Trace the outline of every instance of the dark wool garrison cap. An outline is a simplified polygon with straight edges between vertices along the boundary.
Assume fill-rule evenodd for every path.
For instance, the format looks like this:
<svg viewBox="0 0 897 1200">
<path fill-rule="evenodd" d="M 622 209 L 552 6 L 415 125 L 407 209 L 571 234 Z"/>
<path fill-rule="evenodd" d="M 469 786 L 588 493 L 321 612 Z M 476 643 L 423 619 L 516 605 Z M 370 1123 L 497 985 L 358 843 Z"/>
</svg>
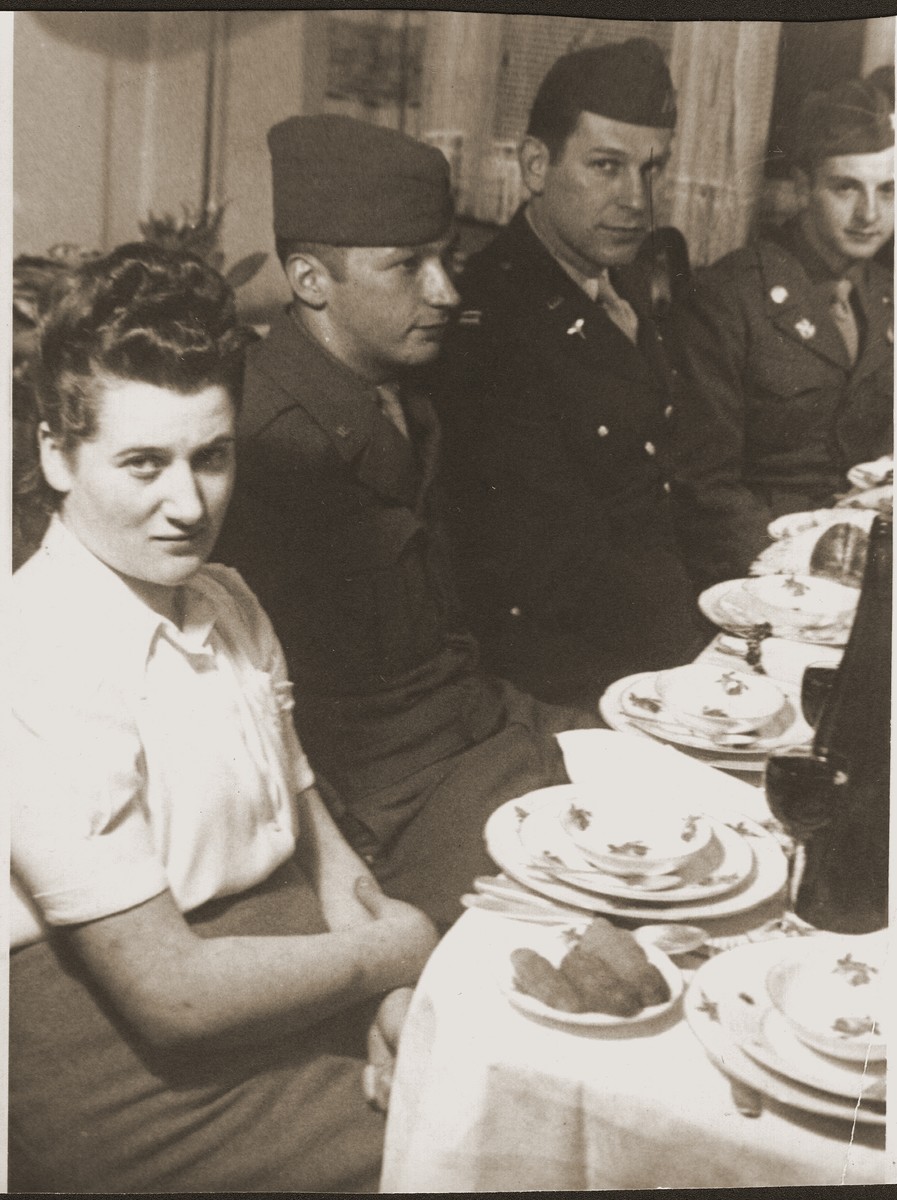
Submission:
<svg viewBox="0 0 897 1200">
<path fill-rule="evenodd" d="M 274 125 L 267 134 L 272 161 L 274 228 L 276 236 L 331 245 L 354 246 L 398 246 L 426 244 L 443 237 L 453 217 L 448 164 L 442 152 L 401 133 L 341 115 L 295 116 Z"/>
<path fill-rule="evenodd" d="M 799 165 L 808 166 L 828 157 L 879 152 L 894 145 L 894 130 L 891 120 L 891 104 L 889 98 L 878 88 L 867 81 L 852 80 L 839 83 L 827 92 L 811 92 L 804 100 L 799 113 L 794 140 L 794 159 Z"/>
<path fill-rule="evenodd" d="M 531 124 L 539 106 L 548 107 L 573 101 L 578 108 L 611 119 L 629 124 L 659 128 L 673 128 L 677 120 L 675 93 L 663 54 L 656 42 L 642 37 L 576 51 L 557 60 L 544 78 L 534 102 Z"/>
</svg>

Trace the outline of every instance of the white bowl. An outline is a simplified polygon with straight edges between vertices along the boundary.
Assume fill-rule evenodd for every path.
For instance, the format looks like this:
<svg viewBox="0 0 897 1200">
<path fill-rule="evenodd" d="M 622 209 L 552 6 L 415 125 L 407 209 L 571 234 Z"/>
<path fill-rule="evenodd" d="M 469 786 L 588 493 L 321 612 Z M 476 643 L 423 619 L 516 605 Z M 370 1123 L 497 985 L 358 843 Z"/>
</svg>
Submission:
<svg viewBox="0 0 897 1200">
<path fill-rule="evenodd" d="M 731 733 L 756 729 L 771 720 L 784 706 L 786 698 L 777 685 L 764 676 L 701 663 L 661 672 L 657 675 L 655 685 L 658 693 L 666 706 L 684 722 L 694 728 L 710 732 Z"/>
<path fill-rule="evenodd" d="M 624 802 L 608 810 L 598 805 L 590 805 L 585 801 L 575 800 L 560 820 L 571 840 L 594 865 L 606 872 L 621 876 L 666 874 L 674 871 L 707 846 L 712 836 L 711 824 L 698 816 L 679 813 L 660 807 Z"/>
<path fill-rule="evenodd" d="M 741 589 L 749 596 L 755 611 L 775 626 L 796 627 L 806 624 L 837 623 L 847 618 L 855 609 L 859 594 L 858 590 L 827 578 L 813 575 L 789 574 L 760 576 L 744 579 Z"/>
<path fill-rule="evenodd" d="M 866 947 L 858 948 L 845 941 L 823 937 L 812 937 L 798 952 L 773 966 L 766 977 L 767 990 L 771 1000 L 801 1040 L 814 1049 L 832 1057 L 857 1062 L 878 1062 L 886 1057 L 885 1001 L 881 960 Z"/>
</svg>

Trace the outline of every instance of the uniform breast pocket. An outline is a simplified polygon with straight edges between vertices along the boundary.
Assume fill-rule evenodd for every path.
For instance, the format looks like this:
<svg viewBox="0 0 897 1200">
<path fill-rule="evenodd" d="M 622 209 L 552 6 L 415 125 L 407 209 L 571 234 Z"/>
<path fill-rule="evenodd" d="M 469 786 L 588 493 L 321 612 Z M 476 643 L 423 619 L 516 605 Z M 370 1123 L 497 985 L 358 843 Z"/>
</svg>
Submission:
<svg viewBox="0 0 897 1200">
<path fill-rule="evenodd" d="M 748 377 L 760 392 L 772 400 L 777 398 L 787 400 L 813 394 L 832 387 L 834 381 L 844 380 L 846 373 L 814 352 L 776 331 L 774 337 L 759 339 L 748 359 Z"/>
<path fill-rule="evenodd" d="M 425 630 L 437 623 L 440 604 L 437 582 L 432 569 L 430 538 L 424 523 L 408 509 L 398 508 L 383 512 L 358 535 L 347 538 L 340 557 L 340 591 L 337 618 L 346 623 L 338 636 L 357 661 L 371 671 L 397 671 L 411 665 L 427 650 Z"/>
</svg>

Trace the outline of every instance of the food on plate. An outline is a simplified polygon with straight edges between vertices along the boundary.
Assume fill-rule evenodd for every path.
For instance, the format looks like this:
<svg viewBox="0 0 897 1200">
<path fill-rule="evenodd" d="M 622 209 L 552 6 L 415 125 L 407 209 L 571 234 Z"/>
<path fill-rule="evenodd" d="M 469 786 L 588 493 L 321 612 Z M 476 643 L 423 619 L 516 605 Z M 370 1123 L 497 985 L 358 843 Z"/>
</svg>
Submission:
<svg viewBox="0 0 897 1200">
<path fill-rule="evenodd" d="M 519 948 L 513 951 L 511 958 L 515 974 L 515 985 L 519 991 L 531 996 L 550 1007 L 565 1012 L 583 1012 L 589 1009 L 584 998 L 568 979 L 541 955 L 528 948 Z"/>
<path fill-rule="evenodd" d="M 606 918 L 598 917 L 588 927 L 578 945 L 581 950 L 593 958 L 602 960 L 614 974 L 637 991 L 642 1005 L 647 1006 L 659 1004 L 669 999 L 670 993 L 668 984 L 658 969 L 648 961 L 645 951 L 630 932 L 613 925 Z"/>
<path fill-rule="evenodd" d="M 826 577 L 856 587 L 861 586 L 865 566 L 869 534 L 852 523 L 840 522 L 831 526 L 819 536 L 811 553 L 809 566 L 810 574 Z"/>
<path fill-rule="evenodd" d="M 665 1003 L 671 996 L 669 985 L 661 973 L 647 958 L 644 951 L 630 932 L 618 928 L 599 916 L 574 942 L 557 968 L 541 955 L 527 947 L 514 950 L 511 956 L 516 989 L 561 1012 L 598 1012 L 625 1018 L 636 1016 L 644 1008 Z"/>
<path fill-rule="evenodd" d="M 604 1012 L 623 1017 L 634 1016 L 645 1007 L 638 990 L 618 976 L 605 959 L 593 953 L 583 945 L 584 938 L 567 953 L 561 964 L 561 971 L 584 999 L 586 1011 Z"/>
</svg>

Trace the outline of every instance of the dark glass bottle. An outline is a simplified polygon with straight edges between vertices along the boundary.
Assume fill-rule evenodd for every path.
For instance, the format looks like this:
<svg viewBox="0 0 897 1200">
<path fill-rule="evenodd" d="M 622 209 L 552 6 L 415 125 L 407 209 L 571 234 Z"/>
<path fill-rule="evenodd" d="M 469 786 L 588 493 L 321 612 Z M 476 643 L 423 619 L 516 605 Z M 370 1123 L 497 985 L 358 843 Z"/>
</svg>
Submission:
<svg viewBox="0 0 897 1200">
<path fill-rule="evenodd" d="M 793 902 L 795 912 L 817 928 L 848 933 L 868 932 L 887 925 L 888 888 L 892 579 L 892 521 L 877 516 L 870 532 L 864 578 L 853 627 L 832 688 L 819 719 L 811 753 L 767 767 L 767 795 L 771 806 L 792 834 L 803 842 L 803 870 Z"/>
</svg>

